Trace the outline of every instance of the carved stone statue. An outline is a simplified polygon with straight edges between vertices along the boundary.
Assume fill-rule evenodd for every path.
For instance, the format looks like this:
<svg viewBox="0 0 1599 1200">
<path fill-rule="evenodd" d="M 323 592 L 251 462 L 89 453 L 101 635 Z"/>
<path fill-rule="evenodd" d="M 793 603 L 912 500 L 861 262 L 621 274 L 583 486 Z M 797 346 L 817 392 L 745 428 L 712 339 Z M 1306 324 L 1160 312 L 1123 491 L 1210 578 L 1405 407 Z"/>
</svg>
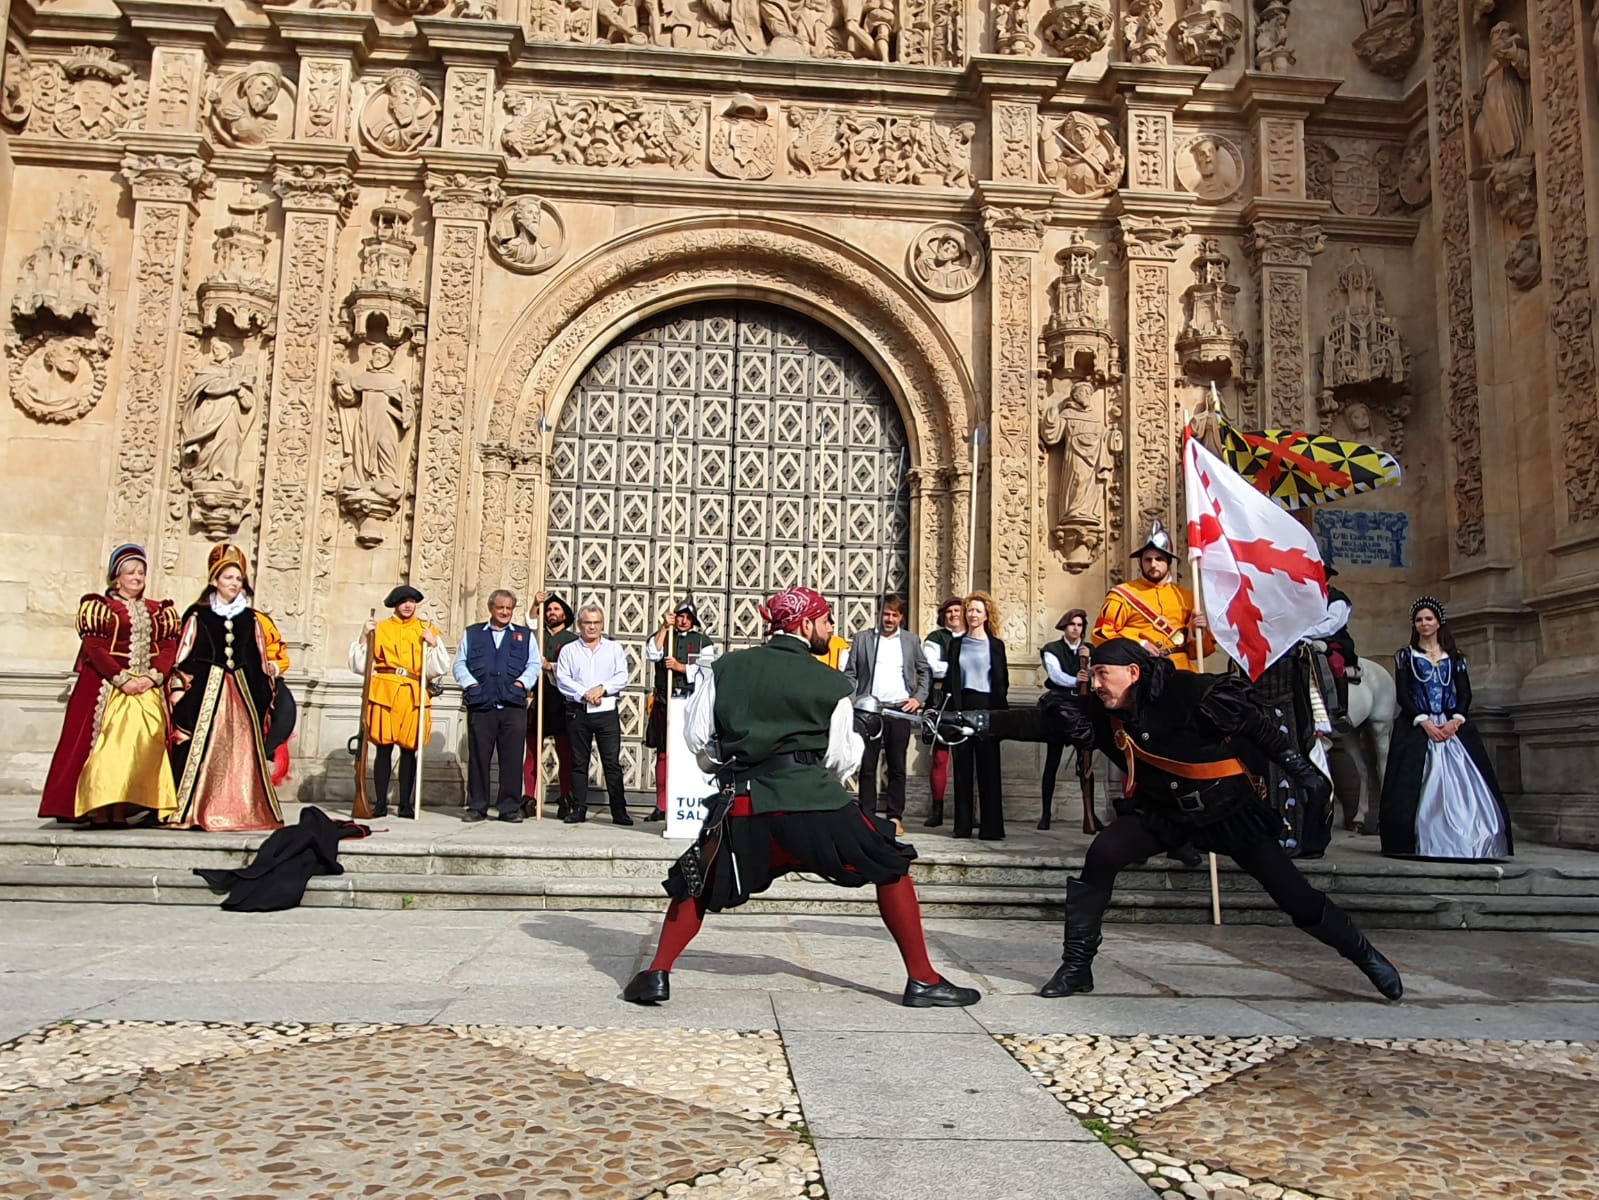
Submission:
<svg viewBox="0 0 1599 1200">
<path fill-rule="evenodd" d="M 280 135 L 279 113 L 274 111 L 286 85 L 279 68 L 272 63 L 256 63 L 243 70 L 224 76 L 213 84 L 209 123 L 214 136 L 220 144 L 232 147 L 260 147 Z"/>
<path fill-rule="evenodd" d="M 940 223 L 927 228 L 915 239 L 909 255 L 908 274 L 923 291 L 938 299 L 949 300 L 971 293 L 985 272 L 985 258 L 981 241 L 974 232 L 954 224 Z"/>
<path fill-rule="evenodd" d="M 1298 60 L 1289 43 L 1289 23 L 1290 11 L 1286 0 L 1269 0 L 1259 9 L 1255 38 L 1255 66 L 1258 71 L 1270 73 L 1285 73 Z"/>
<path fill-rule="evenodd" d="M 995 0 L 993 6 L 996 52 L 1001 54 L 1027 56 L 1036 52 L 1039 45 L 1031 30 L 1030 0 Z"/>
<path fill-rule="evenodd" d="M 58 334 L 40 334 L 10 345 L 10 389 L 14 402 L 26 414 L 39 421 L 64 424 L 81 418 L 92 410 L 103 392 L 106 362 L 109 356 L 109 339 L 104 336 L 89 338 Z"/>
<path fill-rule="evenodd" d="M 1529 155 L 1530 105 L 1528 82 L 1530 75 L 1529 55 L 1520 35 L 1509 23 L 1501 21 L 1494 25 L 1490 33 L 1491 60 L 1484 70 L 1482 81 L 1472 105 L 1473 115 L 1472 132 L 1480 171 L 1497 162 Z"/>
<path fill-rule="evenodd" d="M 882 0 L 837 0 L 841 18 L 842 31 L 850 49 L 856 57 L 885 63 L 891 61 L 892 40 L 898 26 L 898 16 L 896 5 Z"/>
<path fill-rule="evenodd" d="M 1125 159 L 1106 120 L 1074 112 L 1058 122 L 1042 121 L 1040 136 L 1040 158 L 1044 179 L 1058 185 L 1064 194 L 1078 199 L 1097 199 L 1111 194 L 1120 183 L 1125 167 Z"/>
<path fill-rule="evenodd" d="M 208 534 L 219 535 L 235 531 L 249 503 L 249 493 L 240 474 L 240 459 L 253 423 L 257 402 L 256 379 L 234 356 L 232 349 L 223 338 L 211 339 L 209 360 L 199 365 L 185 395 L 179 423 L 179 472 L 181 481 L 190 493 L 193 518 Z"/>
<path fill-rule="evenodd" d="M 565 249 L 565 228 L 552 204 L 534 195 L 522 195 L 507 201 L 498 208 L 491 219 L 488 236 L 489 246 L 496 259 L 509 269 L 519 273 L 532 274 L 545 270 L 559 260 Z"/>
<path fill-rule="evenodd" d="M 597 30 L 601 40 L 632 45 L 647 45 L 650 37 L 640 28 L 640 18 L 637 0 L 596 0 L 595 9 Z"/>
<path fill-rule="evenodd" d="M 1166 31 L 1163 19 L 1163 0 L 1127 0 L 1123 18 L 1123 30 L 1127 59 L 1134 64 L 1160 64 L 1166 62 Z"/>
<path fill-rule="evenodd" d="M 1176 157 L 1176 173 L 1179 181 L 1186 189 L 1202 199 L 1213 202 L 1223 201 L 1234 195 L 1243 182 L 1243 162 L 1241 152 L 1229 139 L 1212 134 L 1202 134 L 1190 139 L 1179 148 Z"/>
<path fill-rule="evenodd" d="M 716 49 L 741 48 L 749 54 L 791 58 L 811 56 L 811 49 L 800 34 L 800 0 L 701 0 L 701 7 L 718 28 Z"/>
<path fill-rule="evenodd" d="M 424 86 L 417 72 L 408 68 L 397 68 L 387 73 L 380 88 L 369 97 L 362 109 L 359 123 L 363 138 L 374 151 L 385 156 L 396 157 L 413 154 L 431 141 L 438 121 L 439 103 L 437 96 Z"/>
<path fill-rule="evenodd" d="M 1184 62 L 1191 66 L 1204 66 L 1213 70 L 1226 65 L 1243 34 L 1243 24 L 1226 0 L 1184 0 L 1184 11 L 1170 31 L 1178 44 Z"/>
<path fill-rule="evenodd" d="M 1058 404 L 1041 418 L 1041 437 L 1046 447 L 1061 446 L 1056 507 L 1051 536 L 1055 545 L 1065 556 L 1065 567 L 1074 573 L 1090 566 L 1103 543 L 1106 534 L 1105 505 L 1107 486 L 1123 444 L 1120 428 L 1109 425 L 1094 408 L 1095 386 L 1087 381 L 1075 381 Z"/>
<path fill-rule="evenodd" d="M 403 492 L 401 442 L 416 418 L 409 382 L 393 368 L 394 352 L 381 343 L 372 347 L 367 369 L 352 376 L 344 367 L 335 368 L 332 389 L 338 412 L 344 463 L 337 494 L 342 508 L 358 522 L 357 543 L 370 549 L 384 540 L 380 525 L 397 511 Z"/>
<path fill-rule="evenodd" d="M 1040 24 L 1040 31 L 1045 42 L 1070 61 L 1085 61 L 1105 47 L 1111 27 L 1110 10 L 1099 0 L 1050 0 L 1050 5 Z"/>
<path fill-rule="evenodd" d="M 1366 28 L 1352 43 L 1357 55 L 1374 73 L 1393 79 L 1403 79 L 1414 63 L 1422 43 L 1422 22 L 1416 11 L 1415 0 L 1363 0 Z"/>
</svg>

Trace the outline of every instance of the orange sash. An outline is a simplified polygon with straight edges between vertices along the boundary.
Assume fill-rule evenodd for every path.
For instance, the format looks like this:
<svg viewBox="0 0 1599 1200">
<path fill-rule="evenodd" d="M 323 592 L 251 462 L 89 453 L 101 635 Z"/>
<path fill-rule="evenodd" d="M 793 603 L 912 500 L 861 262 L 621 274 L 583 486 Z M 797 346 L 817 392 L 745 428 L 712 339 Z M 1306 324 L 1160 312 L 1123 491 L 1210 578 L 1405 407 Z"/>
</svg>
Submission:
<svg viewBox="0 0 1599 1200">
<path fill-rule="evenodd" d="M 1205 782 L 1239 775 L 1251 777 L 1247 767 L 1235 757 L 1200 763 L 1192 763 L 1169 759 L 1140 749 L 1119 720 L 1111 719 L 1116 747 L 1123 752 L 1127 767 L 1123 791 L 1124 797 L 1134 795 L 1136 762 L 1145 761 L 1153 768 L 1184 779 Z"/>
</svg>

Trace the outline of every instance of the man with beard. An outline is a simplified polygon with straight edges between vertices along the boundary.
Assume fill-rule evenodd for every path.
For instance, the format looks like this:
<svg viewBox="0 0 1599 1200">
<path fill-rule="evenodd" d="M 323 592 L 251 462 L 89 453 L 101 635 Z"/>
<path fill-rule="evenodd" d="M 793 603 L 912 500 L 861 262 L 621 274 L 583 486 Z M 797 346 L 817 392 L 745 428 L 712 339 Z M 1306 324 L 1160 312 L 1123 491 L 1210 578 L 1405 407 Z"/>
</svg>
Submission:
<svg viewBox="0 0 1599 1200">
<path fill-rule="evenodd" d="M 564 647 L 577 639 L 573 611 L 560 595 L 542 591 L 535 596 L 535 602 L 543 607 L 542 668 L 539 684 L 543 698 L 542 706 L 536 698 L 529 704 L 526 746 L 523 764 L 523 790 L 522 807 L 524 815 L 532 816 L 541 800 L 537 795 L 537 761 L 544 737 L 552 740 L 556 756 L 559 794 L 557 816 L 563 819 L 571 809 L 574 794 L 571 749 L 566 727 L 565 702 L 554 682 L 555 663 Z"/>
<path fill-rule="evenodd" d="M 623 999 L 648 1006 L 670 999 L 669 971 L 701 926 L 705 912 L 735 908 L 791 870 L 814 874 L 845 888 L 875 884 L 879 910 L 901 953 L 908 976 L 901 1002 L 908 1007 L 959 1007 L 978 1002 L 979 992 L 947 982 L 928 961 L 916 891 L 908 873 L 916 850 L 895 840 L 892 823 L 866 812 L 842 785 L 857 772 L 864 743 L 855 731 L 851 680 L 812 658 L 826 648 L 834 628 L 830 605 L 809 588 L 792 587 L 774 596 L 761 610 L 772 634 L 763 645 L 721 656 L 708 670 L 700 666 L 688 710 L 686 736 L 690 749 L 718 761 L 725 791 L 713 801 L 698 842 L 671 869 L 663 886 L 671 897 L 654 960 L 625 987 Z"/>
<path fill-rule="evenodd" d="M 929 701 L 936 708 L 947 702 L 943 684 L 948 672 L 950 650 L 964 623 L 962 597 L 950 596 L 943 601 L 939 610 L 939 627 L 933 630 L 924 641 L 922 648 L 933 678 Z M 931 803 L 928 818 L 923 822 L 926 827 L 940 827 L 943 823 L 951 755 L 948 745 L 935 741 L 931 747 L 930 783 Z"/>
<path fill-rule="evenodd" d="M 1117 819 L 1091 842 L 1080 878 L 1068 880 L 1062 964 L 1039 994 L 1051 998 L 1093 991 L 1092 963 L 1101 942 L 1101 925 L 1119 870 L 1158 851 L 1184 842 L 1229 857 L 1258 882 L 1297 926 L 1352 961 L 1387 999 L 1399 1000 L 1403 990 L 1399 973 L 1342 911 L 1298 872 L 1278 842 L 1279 819 L 1258 783 L 1268 762 L 1277 763 L 1305 793 L 1326 799 L 1331 786 L 1267 715 L 1242 677 L 1180 671 L 1133 640 L 1117 638 L 1095 646 L 1091 660 L 1091 697 L 1051 691 L 1040 708 L 964 714 L 960 718 L 991 737 L 1035 741 L 1053 738 L 1105 752 L 1125 773 L 1127 802 Z"/>
<path fill-rule="evenodd" d="M 1159 520 L 1155 521 L 1148 541 L 1131 555 L 1138 563 L 1141 578 L 1113 587 L 1105 598 L 1092 630 L 1094 643 L 1120 638 L 1136 639 L 1150 652 L 1169 657 L 1178 670 L 1191 671 L 1198 669 L 1192 646 L 1196 635 L 1205 639 L 1204 653 L 1215 649 L 1203 614 L 1196 613 L 1192 594 L 1173 579 L 1174 554 L 1171 537 Z"/>
</svg>

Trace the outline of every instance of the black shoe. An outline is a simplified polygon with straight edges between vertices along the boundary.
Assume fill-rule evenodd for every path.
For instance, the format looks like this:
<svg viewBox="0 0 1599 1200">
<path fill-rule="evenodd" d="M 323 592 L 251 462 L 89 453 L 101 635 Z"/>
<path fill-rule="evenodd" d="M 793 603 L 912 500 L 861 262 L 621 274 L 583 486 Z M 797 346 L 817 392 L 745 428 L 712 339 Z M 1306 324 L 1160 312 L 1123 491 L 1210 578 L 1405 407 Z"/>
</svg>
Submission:
<svg viewBox="0 0 1599 1200">
<path fill-rule="evenodd" d="M 669 972 L 664 970 L 647 970 L 637 973 L 623 990 L 623 999 L 631 1003 L 648 1006 L 670 1000 Z"/>
<path fill-rule="evenodd" d="M 521 810 L 524 816 L 532 816 L 536 813 L 538 806 L 538 802 L 535 797 L 528 795 L 523 795 L 521 803 Z"/>
<path fill-rule="evenodd" d="M 371 819 L 387 818 L 388 814 L 388 809 L 386 805 L 374 807 L 371 812 Z"/>
<path fill-rule="evenodd" d="M 403 819 L 414 819 L 415 813 L 413 806 L 406 805 L 400 808 L 398 812 L 398 816 Z"/>
<path fill-rule="evenodd" d="M 569 806 L 565 815 L 561 818 L 563 823 L 576 824 L 585 822 L 587 818 L 587 806 L 574 803 Z"/>
<path fill-rule="evenodd" d="M 919 1008 L 936 1007 L 963 1007 L 973 1005 L 981 999 L 981 993 L 976 989 L 957 986 L 942 978 L 935 984 L 924 984 L 908 978 L 902 997 L 902 1006 Z"/>
<path fill-rule="evenodd" d="M 503 822 L 514 823 L 521 823 L 524 819 L 523 815 L 519 808 L 514 808 L 507 810 L 500 810 L 498 819 Z"/>
<path fill-rule="evenodd" d="M 1168 851 L 1165 856 L 1169 860 L 1175 861 L 1188 868 L 1198 868 L 1204 861 L 1203 855 L 1191 845 L 1186 844 Z"/>
<path fill-rule="evenodd" d="M 652 809 L 643 820 L 647 823 L 651 823 L 666 821 L 666 813 L 658 809 Z"/>
<path fill-rule="evenodd" d="M 1317 923 L 1303 927 L 1306 932 L 1334 949 L 1360 969 L 1380 993 L 1390 1000 L 1400 1000 L 1403 994 L 1403 984 L 1400 974 L 1390 961 L 1373 947 L 1344 910 L 1328 900 L 1324 904 L 1322 918 Z"/>
<path fill-rule="evenodd" d="M 1040 818 L 1036 827 L 1038 831 L 1047 831 L 1051 829 L 1051 817 L 1046 815 Z"/>
<path fill-rule="evenodd" d="M 473 809 L 469 809 L 463 814 L 462 821 L 465 823 L 473 823 L 485 821 L 488 817 L 486 812 Z"/>
<path fill-rule="evenodd" d="M 611 812 L 613 824 L 623 826 L 630 826 L 634 824 L 634 820 L 625 809 L 615 809 L 613 808 Z"/>
</svg>

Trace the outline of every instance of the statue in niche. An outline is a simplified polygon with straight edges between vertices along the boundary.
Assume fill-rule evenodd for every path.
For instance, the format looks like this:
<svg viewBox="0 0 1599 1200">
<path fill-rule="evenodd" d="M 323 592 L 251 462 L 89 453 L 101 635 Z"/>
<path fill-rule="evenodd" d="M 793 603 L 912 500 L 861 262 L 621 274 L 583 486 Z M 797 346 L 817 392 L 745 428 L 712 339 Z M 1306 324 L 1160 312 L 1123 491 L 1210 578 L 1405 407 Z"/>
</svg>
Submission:
<svg viewBox="0 0 1599 1200">
<path fill-rule="evenodd" d="M 200 364 L 186 392 L 179 422 L 179 475 L 190 494 L 194 521 L 208 534 L 219 536 L 235 531 L 249 505 L 250 494 L 240 473 L 240 462 L 258 401 L 255 376 L 236 360 L 229 344 L 222 338 L 211 339 L 209 360 Z"/>
<path fill-rule="evenodd" d="M 982 277 L 985 267 L 982 245 L 974 232 L 953 224 L 937 224 L 923 231 L 914 242 L 910 254 L 909 272 L 913 280 L 928 294 L 939 299 L 954 299 L 972 292 Z"/>
<path fill-rule="evenodd" d="M 1530 155 L 1527 138 L 1530 127 L 1530 105 L 1528 81 L 1530 77 L 1529 55 L 1520 35 L 1509 23 L 1501 21 L 1494 25 L 1490 33 L 1491 62 L 1484 70 L 1483 78 L 1473 102 L 1473 138 L 1480 164 L 1486 167 L 1498 162 Z"/>
<path fill-rule="evenodd" d="M 1243 181 L 1242 155 L 1229 140 L 1210 134 L 1202 134 L 1193 138 L 1179 150 L 1177 158 L 1177 177 L 1185 188 L 1203 200 L 1222 201 L 1233 195 Z"/>
<path fill-rule="evenodd" d="M 210 126 L 217 141 L 229 147 L 259 147 L 278 136 L 278 116 L 273 110 L 285 85 L 280 69 L 272 63 L 257 63 L 244 70 L 226 76 L 213 86 Z"/>
<path fill-rule="evenodd" d="M 898 25 L 895 5 L 877 0 L 837 0 L 842 20 L 842 30 L 847 43 L 854 48 L 856 57 L 885 63 L 891 61 L 892 38 Z"/>
<path fill-rule="evenodd" d="M 1045 179 L 1058 185 L 1063 193 L 1074 198 L 1095 199 L 1109 195 L 1119 184 L 1125 169 L 1125 159 L 1106 121 L 1079 113 L 1073 113 L 1057 123 L 1041 122 L 1040 159 Z"/>
<path fill-rule="evenodd" d="M 431 140 L 437 123 L 439 108 L 437 97 L 423 85 L 420 75 L 410 68 L 396 68 L 385 75 L 380 89 L 371 96 L 363 107 L 360 122 L 362 133 L 371 147 L 380 153 L 392 156 L 407 155 L 417 151 Z"/>
<path fill-rule="evenodd" d="M 337 493 L 342 508 L 358 522 L 357 543 L 368 549 L 382 543 L 383 533 L 378 526 L 396 513 L 403 493 L 401 443 L 416 418 L 409 382 L 393 368 L 394 352 L 381 343 L 372 347 L 367 369 L 352 376 L 343 366 L 335 369 L 332 390 L 338 414 L 344 462 Z"/>
<path fill-rule="evenodd" d="M 1105 496 L 1110 478 L 1123 447 L 1120 428 L 1109 427 L 1094 408 L 1095 385 L 1087 380 L 1073 381 L 1065 397 L 1041 419 L 1041 438 L 1047 447 L 1062 447 L 1057 512 L 1051 535 L 1055 546 L 1064 553 L 1068 570 L 1079 571 L 1091 564 L 1105 538 Z"/>
<path fill-rule="evenodd" d="M 1259 12 L 1256 27 L 1255 50 L 1255 64 L 1257 70 L 1268 73 L 1286 73 L 1298 60 L 1289 43 L 1289 26 L 1290 10 L 1285 0 L 1271 0 Z"/>
<path fill-rule="evenodd" d="M 996 0 L 993 7 L 995 28 L 995 44 L 997 53 L 1011 55 L 1030 55 L 1036 52 L 1039 44 L 1031 31 L 1030 0 Z"/>
</svg>

